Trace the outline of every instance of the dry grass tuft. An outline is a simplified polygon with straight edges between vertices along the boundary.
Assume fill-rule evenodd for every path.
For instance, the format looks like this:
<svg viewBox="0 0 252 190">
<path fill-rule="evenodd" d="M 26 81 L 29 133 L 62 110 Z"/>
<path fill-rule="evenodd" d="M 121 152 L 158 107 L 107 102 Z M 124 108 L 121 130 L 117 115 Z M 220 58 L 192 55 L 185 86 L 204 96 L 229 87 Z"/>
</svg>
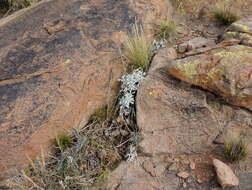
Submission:
<svg viewBox="0 0 252 190">
<path fill-rule="evenodd" d="M 167 20 L 163 20 L 158 24 L 156 25 L 154 29 L 154 33 L 155 37 L 159 40 L 165 39 L 167 40 L 171 37 L 176 33 L 176 25 L 174 21 L 173 20 L 165 19 Z"/>
<path fill-rule="evenodd" d="M 124 54 L 127 59 L 128 59 L 129 63 L 133 65 L 134 68 L 141 68 L 146 69 L 149 65 L 151 60 L 152 54 L 152 45 L 150 41 L 147 38 L 144 32 L 143 31 L 142 27 L 137 26 L 139 25 L 134 25 L 132 34 L 128 36 L 128 37 L 125 43 L 125 49 Z"/>
<path fill-rule="evenodd" d="M 236 136 L 238 135 L 229 135 L 229 136 L 225 138 L 224 147 L 224 154 L 226 159 L 231 162 L 237 162 L 242 160 L 247 157 L 249 152 L 248 149 L 248 144 L 245 137 L 242 135 Z"/>
<path fill-rule="evenodd" d="M 239 18 L 238 13 L 237 15 L 237 11 L 233 10 L 230 6 L 224 5 L 219 5 L 215 7 L 213 11 L 213 14 L 216 20 L 220 22 L 221 24 L 225 25 L 229 25 L 238 20 Z"/>
</svg>

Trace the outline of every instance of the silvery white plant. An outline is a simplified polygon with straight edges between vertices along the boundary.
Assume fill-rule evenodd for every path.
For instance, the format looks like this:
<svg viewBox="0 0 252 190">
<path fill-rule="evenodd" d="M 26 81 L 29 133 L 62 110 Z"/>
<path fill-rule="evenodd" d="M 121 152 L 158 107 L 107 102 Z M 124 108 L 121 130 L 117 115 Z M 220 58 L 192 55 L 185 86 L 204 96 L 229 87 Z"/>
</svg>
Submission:
<svg viewBox="0 0 252 190">
<path fill-rule="evenodd" d="M 119 80 L 121 83 L 121 88 L 120 92 L 122 95 L 122 96 L 119 101 L 119 104 L 120 108 L 119 113 L 121 116 L 125 116 L 127 117 L 131 112 L 133 105 L 134 107 L 135 101 L 135 97 L 136 93 L 141 81 L 145 78 L 145 72 L 144 72 L 140 69 L 136 69 L 130 74 L 126 74 L 122 76 Z"/>
<path fill-rule="evenodd" d="M 137 151 L 135 146 L 131 145 L 130 144 L 129 150 L 126 155 L 126 160 L 127 162 L 131 162 L 135 160 L 136 160 L 137 156 Z"/>
<path fill-rule="evenodd" d="M 164 39 L 160 39 L 162 40 L 154 40 L 152 43 L 152 51 L 153 53 L 157 53 L 158 50 L 162 48 L 165 48 L 166 46 L 166 42 L 168 42 Z"/>
</svg>

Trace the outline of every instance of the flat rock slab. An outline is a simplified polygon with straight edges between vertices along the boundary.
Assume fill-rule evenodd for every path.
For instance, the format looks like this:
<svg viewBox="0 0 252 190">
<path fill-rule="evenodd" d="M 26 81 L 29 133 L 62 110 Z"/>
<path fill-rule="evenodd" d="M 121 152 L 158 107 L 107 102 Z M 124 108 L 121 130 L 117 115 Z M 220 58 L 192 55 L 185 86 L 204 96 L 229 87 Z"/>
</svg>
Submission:
<svg viewBox="0 0 252 190">
<path fill-rule="evenodd" d="M 66 132 L 70 128 L 83 126 L 94 109 L 106 103 L 107 95 L 113 94 L 117 79 L 122 72 L 122 66 L 117 62 L 118 50 L 125 38 L 126 34 L 131 28 L 137 18 L 147 30 L 156 19 L 167 17 L 170 13 L 170 6 L 168 1 L 162 0 L 133 1 L 127 0 L 122 1 L 114 0 L 46 0 L 33 7 L 21 11 L 0 21 L 0 179 L 4 178 L 16 168 L 20 168 L 27 163 L 27 157 L 33 158 L 40 154 L 41 148 L 46 151 L 57 134 Z"/>
</svg>

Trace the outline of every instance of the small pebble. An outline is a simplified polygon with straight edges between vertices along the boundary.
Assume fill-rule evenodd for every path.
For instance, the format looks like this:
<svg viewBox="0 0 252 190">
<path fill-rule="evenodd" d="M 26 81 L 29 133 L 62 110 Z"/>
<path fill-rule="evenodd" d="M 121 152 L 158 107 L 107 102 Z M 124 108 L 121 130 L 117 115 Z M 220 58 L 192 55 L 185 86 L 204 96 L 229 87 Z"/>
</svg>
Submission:
<svg viewBox="0 0 252 190">
<path fill-rule="evenodd" d="M 192 160 L 190 163 L 190 167 L 193 171 L 196 167 L 196 166 L 194 162 Z"/>
<path fill-rule="evenodd" d="M 182 178 L 185 179 L 189 177 L 189 173 L 182 171 L 183 172 L 179 172 L 177 175 Z"/>
</svg>

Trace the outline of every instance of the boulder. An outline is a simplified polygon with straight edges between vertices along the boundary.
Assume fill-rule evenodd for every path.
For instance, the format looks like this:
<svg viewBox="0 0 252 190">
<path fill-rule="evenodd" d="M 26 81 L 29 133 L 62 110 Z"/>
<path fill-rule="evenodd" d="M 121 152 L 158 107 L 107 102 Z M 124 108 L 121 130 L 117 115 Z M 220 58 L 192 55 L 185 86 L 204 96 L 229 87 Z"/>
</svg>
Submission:
<svg viewBox="0 0 252 190">
<path fill-rule="evenodd" d="M 123 1 L 111 0 L 92 0 L 88 1 L 82 0 L 46 0 L 32 7 L 20 11 L 0 21 L 0 152 L 0 181 L 17 169 L 21 168 L 28 163 L 27 157 L 33 159 L 40 154 L 41 150 L 47 151 L 56 135 L 67 132 L 68 128 L 79 128 L 84 126 L 92 112 L 106 102 L 108 94 L 112 96 L 115 91 L 118 77 L 122 74 L 122 66 L 118 60 L 118 50 L 121 46 L 127 33 L 131 28 L 136 19 L 148 30 L 157 19 L 165 18 L 171 14 L 169 1 L 163 0 L 145 0 L 135 1 L 127 0 Z"/>
<path fill-rule="evenodd" d="M 232 23 L 225 33 L 222 35 L 222 39 L 226 40 L 230 41 L 228 40 L 236 39 L 240 41 L 240 43 L 245 45 L 252 46 L 252 17 L 247 17 L 249 18 L 244 18 L 236 22 Z"/>
<path fill-rule="evenodd" d="M 222 48 L 215 49 L 202 54 L 193 56 L 187 57 L 183 59 L 176 60 L 168 64 L 167 65 L 167 71 L 172 75 L 181 80 L 186 82 L 203 88 L 223 98 L 227 102 L 234 105 L 244 107 L 248 109 L 252 110 L 252 92 L 251 88 L 252 82 L 251 74 L 252 70 L 252 47 L 241 45 L 235 45 Z"/>
<path fill-rule="evenodd" d="M 218 181 L 223 188 L 228 187 L 238 186 L 239 184 L 239 180 L 233 172 L 231 168 L 227 165 L 221 161 L 217 159 L 213 159 L 213 164 L 215 168 L 217 175 L 217 177 Z"/>
</svg>

